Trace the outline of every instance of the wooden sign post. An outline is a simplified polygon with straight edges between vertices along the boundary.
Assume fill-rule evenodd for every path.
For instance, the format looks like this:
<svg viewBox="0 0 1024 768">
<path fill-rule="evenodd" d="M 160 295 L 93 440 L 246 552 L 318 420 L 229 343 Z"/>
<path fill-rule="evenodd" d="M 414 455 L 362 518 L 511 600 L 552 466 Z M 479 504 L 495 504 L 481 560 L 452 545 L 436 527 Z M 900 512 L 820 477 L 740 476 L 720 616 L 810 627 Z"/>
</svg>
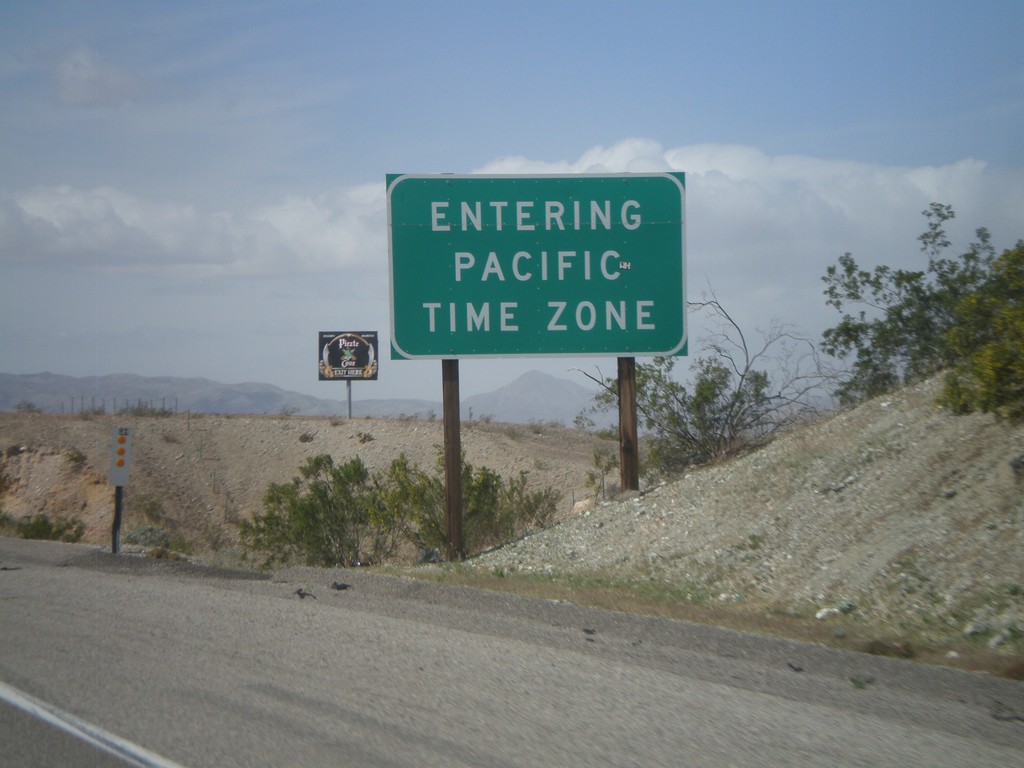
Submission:
<svg viewBox="0 0 1024 768">
<path fill-rule="evenodd" d="M 447 557 L 448 561 L 461 560 L 466 556 L 463 537 L 463 502 L 459 381 L 459 359 L 443 359 L 442 366 L 444 441 L 445 489 L 447 544 Z"/>
<path fill-rule="evenodd" d="M 639 490 L 639 469 L 635 357 L 619 357 L 618 362 L 620 476 L 620 487 L 623 492 Z"/>
</svg>

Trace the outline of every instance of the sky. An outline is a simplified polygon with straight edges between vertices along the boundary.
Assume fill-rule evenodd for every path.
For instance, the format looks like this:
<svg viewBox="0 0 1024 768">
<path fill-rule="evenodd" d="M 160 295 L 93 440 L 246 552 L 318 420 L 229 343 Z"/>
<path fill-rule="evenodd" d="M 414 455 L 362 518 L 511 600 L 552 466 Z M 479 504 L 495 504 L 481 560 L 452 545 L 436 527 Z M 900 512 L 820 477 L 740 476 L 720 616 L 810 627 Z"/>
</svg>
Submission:
<svg viewBox="0 0 1024 768">
<path fill-rule="evenodd" d="M 695 302 L 712 291 L 752 340 L 782 323 L 816 340 L 840 318 L 824 301 L 821 276 L 845 252 L 864 266 L 925 267 L 917 237 L 927 225 L 922 213 L 932 201 L 952 205 L 957 217 L 948 227 L 955 254 L 967 249 L 978 227 L 989 228 L 996 248 L 1012 247 L 1024 234 L 1024 62 L 1018 50 L 1024 7 L 1018 0 L 803 2 L 561 1 L 184 2 L 8 0 L 0 6 L 0 372 L 201 377 L 228 383 L 263 382 L 321 397 L 345 397 L 337 382 L 317 382 L 314 336 L 321 330 L 378 330 L 383 344 L 379 379 L 353 385 L 353 398 L 441 398 L 441 365 L 436 361 L 392 361 L 386 353 L 390 331 L 386 173 L 541 174 L 686 172 L 686 299 Z M 614 358 L 521 358 L 461 360 L 461 395 L 492 391 L 531 369 L 587 383 L 578 370 L 614 372 Z M 699 356 L 708 328 L 692 322 L 689 363 Z"/>
</svg>

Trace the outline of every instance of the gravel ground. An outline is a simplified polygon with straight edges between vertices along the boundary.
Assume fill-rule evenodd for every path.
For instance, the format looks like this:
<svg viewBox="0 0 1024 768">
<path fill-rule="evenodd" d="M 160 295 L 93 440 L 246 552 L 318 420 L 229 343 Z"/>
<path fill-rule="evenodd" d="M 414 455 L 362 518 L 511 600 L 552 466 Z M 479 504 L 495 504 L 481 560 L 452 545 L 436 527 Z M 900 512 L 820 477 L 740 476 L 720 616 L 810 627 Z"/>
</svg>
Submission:
<svg viewBox="0 0 1024 768">
<path fill-rule="evenodd" d="M 746 603 L 825 618 L 851 612 L 898 626 L 953 628 L 997 646 L 1020 646 L 1024 613 L 1024 425 L 1014 426 L 985 415 L 955 417 L 933 405 L 940 383 L 932 381 L 798 429 L 753 454 L 699 470 L 626 501 L 603 503 L 561 524 L 469 561 L 468 567 L 504 573 L 603 573 L 630 579 L 658 579 L 701 600 Z"/>
</svg>

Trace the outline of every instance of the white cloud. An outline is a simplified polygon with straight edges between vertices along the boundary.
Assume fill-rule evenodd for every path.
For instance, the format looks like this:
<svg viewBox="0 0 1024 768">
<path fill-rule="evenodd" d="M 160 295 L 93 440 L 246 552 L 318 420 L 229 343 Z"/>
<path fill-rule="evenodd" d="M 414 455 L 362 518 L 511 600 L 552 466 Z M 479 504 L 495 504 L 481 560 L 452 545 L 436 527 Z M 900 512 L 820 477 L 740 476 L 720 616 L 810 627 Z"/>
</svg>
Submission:
<svg viewBox="0 0 1024 768">
<path fill-rule="evenodd" d="M 982 162 L 968 158 L 945 166 L 912 168 L 790 155 L 773 156 L 748 146 L 710 144 L 663 148 L 657 142 L 632 138 L 608 147 L 593 147 L 574 162 L 540 162 L 507 156 L 478 170 L 482 173 L 538 173 L 686 171 L 688 299 L 697 300 L 711 288 L 744 330 L 766 329 L 775 321 L 795 326 L 815 338 L 839 318 L 823 301 L 821 276 L 847 250 L 866 268 L 879 264 L 916 269 L 926 265 L 916 237 L 927 227 L 922 213 L 933 200 L 953 205 L 958 218 L 946 226 L 956 254 L 967 248 L 977 226 L 989 227 L 997 247 L 1009 247 L 1022 235 L 1019 212 L 1024 204 L 1024 172 L 1017 170 L 992 171 Z M 700 330 L 691 328 L 691 355 L 698 351 Z"/>
<path fill-rule="evenodd" d="M 916 238 L 926 224 L 920 214 L 933 200 L 952 204 L 959 216 L 950 228 L 955 247 L 965 247 L 977 225 L 991 228 L 997 247 L 1010 246 L 1019 236 L 1019 211 L 1024 205 L 1024 171 L 992 171 L 983 163 L 969 159 L 941 167 L 907 168 L 797 156 L 771 156 L 751 147 L 709 144 L 669 148 L 646 139 L 628 139 L 608 147 L 593 147 L 573 161 L 546 162 L 507 156 L 474 171 L 480 173 L 560 173 L 682 170 L 687 173 L 688 263 L 691 298 L 711 285 L 725 305 L 741 308 L 743 322 L 761 325 L 778 318 L 817 331 L 829 318 L 821 296 L 821 275 L 844 251 L 852 251 L 862 265 L 913 266 L 923 264 Z M 64 186 L 40 188 L 0 198 L 0 262 L 72 264 L 103 272 L 204 279 L 342 272 L 386 302 L 386 201 L 383 183 L 332 189 L 317 195 L 288 197 L 273 205 L 238 211 L 204 211 L 186 203 L 142 198 L 108 186 L 87 190 Z"/>
<path fill-rule="evenodd" d="M 181 277 L 227 277 L 356 268 L 378 261 L 386 252 L 384 189 L 377 184 L 332 191 L 315 198 L 289 198 L 275 205 L 239 213 L 198 211 L 190 205 L 139 198 L 109 187 L 81 190 L 66 186 L 41 188 L 0 201 L 0 259 L 13 263 L 62 262 L 99 270 Z"/>
</svg>

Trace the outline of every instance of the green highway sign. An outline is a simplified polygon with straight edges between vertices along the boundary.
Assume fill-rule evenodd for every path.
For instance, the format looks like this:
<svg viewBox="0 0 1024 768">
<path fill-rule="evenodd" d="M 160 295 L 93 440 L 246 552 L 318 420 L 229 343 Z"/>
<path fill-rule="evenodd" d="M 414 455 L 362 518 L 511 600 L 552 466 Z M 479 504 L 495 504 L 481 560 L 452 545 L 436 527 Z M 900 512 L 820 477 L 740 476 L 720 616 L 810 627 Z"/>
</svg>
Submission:
<svg viewBox="0 0 1024 768">
<path fill-rule="evenodd" d="M 520 176 L 448 175 L 388 175 L 387 184 L 392 334 L 392 358 L 436 358 L 565 355 L 599 355 L 618 356 L 686 354 L 685 293 L 685 182 L 683 173 Z"/>
</svg>

